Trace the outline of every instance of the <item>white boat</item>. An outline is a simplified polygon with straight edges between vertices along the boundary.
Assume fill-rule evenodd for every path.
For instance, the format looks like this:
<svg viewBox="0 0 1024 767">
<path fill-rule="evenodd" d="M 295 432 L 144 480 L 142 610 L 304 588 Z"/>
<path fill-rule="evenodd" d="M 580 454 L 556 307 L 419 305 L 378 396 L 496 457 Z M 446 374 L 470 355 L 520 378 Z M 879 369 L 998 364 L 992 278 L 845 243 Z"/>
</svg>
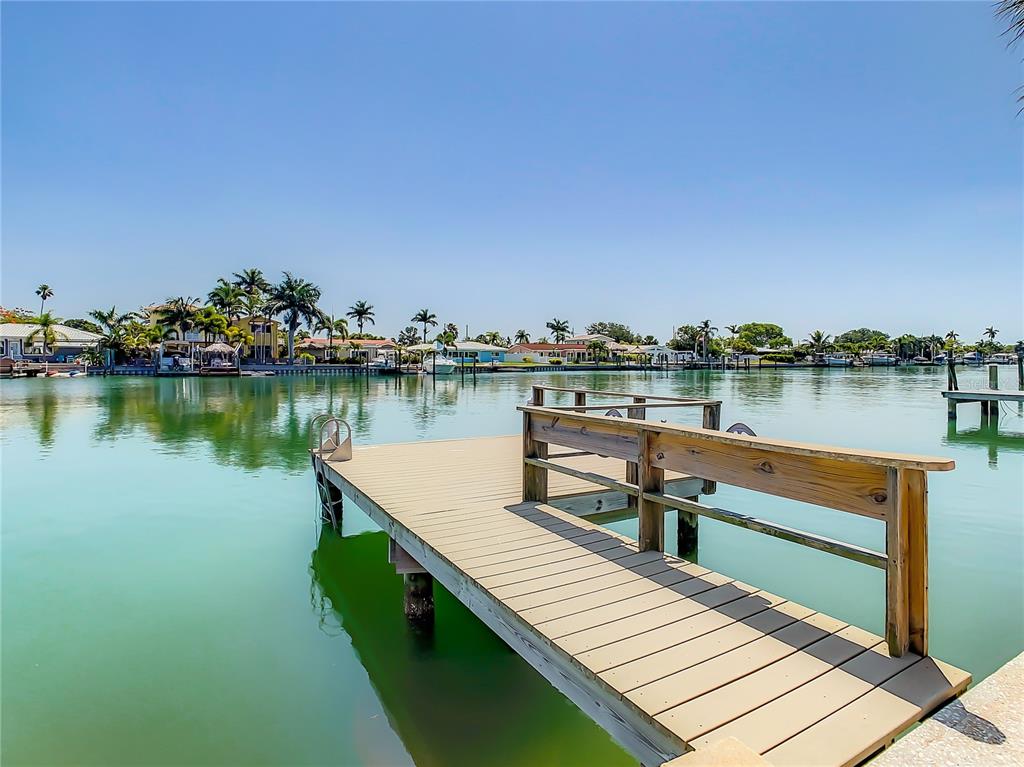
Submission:
<svg viewBox="0 0 1024 767">
<path fill-rule="evenodd" d="M 432 354 L 425 358 L 422 364 L 421 372 L 430 375 L 448 375 L 453 373 L 457 366 L 456 361 L 440 354 Z"/>
<path fill-rule="evenodd" d="M 911 361 L 913 365 L 929 366 L 937 364 L 933 361 L 923 356 L 919 355 L 914 357 Z"/>
<path fill-rule="evenodd" d="M 833 353 L 825 356 L 825 362 L 828 367 L 848 367 L 853 365 L 853 357 L 851 354 L 843 353 Z"/>
<path fill-rule="evenodd" d="M 1017 355 L 1012 353 L 997 353 L 990 356 L 987 361 L 993 364 L 1016 364 L 1017 360 Z"/>
<path fill-rule="evenodd" d="M 981 365 L 984 361 L 984 355 L 977 351 L 973 351 L 963 354 L 963 360 L 964 364 L 971 365 Z"/>
<path fill-rule="evenodd" d="M 937 365 L 945 365 L 948 359 L 946 353 L 942 352 L 933 355 L 932 362 Z"/>
<path fill-rule="evenodd" d="M 862 358 L 865 364 L 869 366 L 894 366 L 898 363 L 896 356 L 887 352 L 873 352 L 862 353 Z"/>
<path fill-rule="evenodd" d="M 386 354 L 381 354 L 367 364 L 370 369 L 378 369 L 380 370 L 392 368 L 394 366 L 390 358 Z"/>
</svg>

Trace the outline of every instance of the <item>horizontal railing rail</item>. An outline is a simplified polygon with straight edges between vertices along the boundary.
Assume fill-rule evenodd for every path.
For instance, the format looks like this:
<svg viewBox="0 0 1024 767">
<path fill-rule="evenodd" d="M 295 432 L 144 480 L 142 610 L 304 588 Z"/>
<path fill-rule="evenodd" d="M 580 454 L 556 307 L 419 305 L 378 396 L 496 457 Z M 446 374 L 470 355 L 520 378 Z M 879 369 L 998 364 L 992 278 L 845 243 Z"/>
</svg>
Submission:
<svg viewBox="0 0 1024 767">
<path fill-rule="evenodd" d="M 702 428 L 648 421 L 635 416 L 619 418 L 568 409 L 529 405 L 519 407 L 524 417 L 523 446 L 523 500 L 547 502 L 547 471 L 555 471 L 625 493 L 637 506 L 640 550 L 664 550 L 664 510 L 671 508 L 683 514 L 710 518 L 886 570 L 886 635 L 890 653 L 896 657 L 910 651 L 927 654 L 927 472 L 953 470 L 955 462 L 942 458 L 824 446 L 717 431 L 720 402 L 706 401 L 717 410 Z M 885 524 L 886 551 L 880 552 L 665 493 L 666 470 L 702 478 L 707 486 L 717 482 L 879 520 Z M 626 482 L 551 461 L 574 453 L 549 454 L 548 445 L 624 460 L 627 465 Z M 631 409 L 638 412 L 640 403 L 633 403 Z"/>
</svg>

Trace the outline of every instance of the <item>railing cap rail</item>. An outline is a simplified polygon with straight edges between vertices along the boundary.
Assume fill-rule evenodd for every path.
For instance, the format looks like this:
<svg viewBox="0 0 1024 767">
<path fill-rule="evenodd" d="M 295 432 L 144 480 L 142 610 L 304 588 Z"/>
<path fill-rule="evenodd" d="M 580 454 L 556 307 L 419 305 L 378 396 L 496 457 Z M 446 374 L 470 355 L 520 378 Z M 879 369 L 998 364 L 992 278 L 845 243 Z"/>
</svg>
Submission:
<svg viewBox="0 0 1024 767">
<path fill-rule="evenodd" d="M 764 437 L 756 437 L 676 424 L 667 424 L 638 419 L 613 417 L 531 405 L 520 405 L 517 409 L 522 412 L 534 413 L 567 419 L 592 421 L 620 428 L 631 425 L 642 431 L 693 437 L 723 444 L 727 444 L 791 454 L 884 466 L 899 469 L 914 469 L 926 471 L 949 471 L 955 468 L 955 460 L 946 458 L 851 448 L 845 448 Z"/>
<path fill-rule="evenodd" d="M 532 384 L 531 388 L 554 392 L 581 393 L 614 397 L 620 396 L 629 397 L 641 397 L 651 401 L 664 401 L 699 404 L 721 404 L 721 400 L 717 400 L 695 397 L 680 397 L 654 394 L 642 392 L 628 392 L 567 387 L 557 387 L 538 384 Z"/>
</svg>

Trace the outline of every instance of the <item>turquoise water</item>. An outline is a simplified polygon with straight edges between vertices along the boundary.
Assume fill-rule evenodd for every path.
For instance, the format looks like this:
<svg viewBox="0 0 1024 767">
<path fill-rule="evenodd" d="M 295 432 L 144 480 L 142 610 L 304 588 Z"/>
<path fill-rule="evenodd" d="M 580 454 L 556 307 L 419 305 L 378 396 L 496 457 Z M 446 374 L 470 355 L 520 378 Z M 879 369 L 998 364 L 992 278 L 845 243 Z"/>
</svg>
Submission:
<svg viewBox="0 0 1024 767">
<path fill-rule="evenodd" d="M 305 425 L 311 415 L 328 409 L 349 419 L 359 444 L 515 433 L 522 423 L 513 406 L 527 401 L 532 381 L 721 398 L 724 425 L 743 420 L 761 435 L 953 457 L 958 469 L 930 477 L 931 636 L 933 654 L 983 677 L 1024 648 L 1024 512 L 1024 423 L 1016 406 L 1005 406 L 998 427 L 982 426 L 978 406 L 963 406 L 957 426 L 947 424 L 940 369 L 897 369 L 575 374 L 478 376 L 477 381 L 364 378 L 14 380 L 0 383 L 2 542 L 2 760 L 5 765 L 279 764 L 444 765 L 632 764 L 625 753 L 439 587 L 434 634 L 411 631 L 401 613 L 401 581 L 386 563 L 386 537 L 348 503 L 343 540 L 317 530 L 315 493 L 305 450 Z M 884 598 L 882 572 L 718 523 L 702 521 L 700 562 L 715 569 L 881 633 Z M 720 487 L 715 503 L 873 548 L 883 547 L 881 525 L 871 520 Z M 983 386 L 984 370 L 963 370 L 960 387 Z M 666 415 L 659 416 L 693 423 L 698 414 Z M 635 534 L 635 522 L 613 526 Z M 1015 371 L 1002 368 L 1005 387 Z"/>
</svg>

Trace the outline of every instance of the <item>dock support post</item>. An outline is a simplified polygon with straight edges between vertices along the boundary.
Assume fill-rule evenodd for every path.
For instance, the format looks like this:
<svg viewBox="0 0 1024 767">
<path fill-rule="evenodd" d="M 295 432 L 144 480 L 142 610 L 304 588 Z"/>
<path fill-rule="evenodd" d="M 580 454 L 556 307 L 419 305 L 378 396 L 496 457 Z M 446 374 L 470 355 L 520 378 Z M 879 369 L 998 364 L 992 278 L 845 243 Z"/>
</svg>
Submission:
<svg viewBox="0 0 1024 767">
<path fill-rule="evenodd" d="M 639 524 L 638 543 L 640 551 L 664 551 L 664 521 L 665 507 L 661 504 L 645 499 L 644 492 L 664 493 L 664 469 L 651 465 L 650 432 L 641 429 L 638 471 L 638 520 Z"/>
<path fill-rule="evenodd" d="M 697 562 L 698 546 L 698 516 L 692 512 L 677 510 L 677 555 L 681 558 L 693 562 Z M 699 496 L 693 496 L 685 499 L 694 502 L 699 502 Z"/>
<path fill-rule="evenodd" d="M 957 401 L 951 398 L 947 399 L 947 406 L 948 420 L 953 421 L 957 420 Z"/>
<path fill-rule="evenodd" d="M 434 613 L 433 576 L 428 573 L 408 573 L 403 576 L 404 582 L 404 612 L 407 619 L 416 626 L 426 626 L 432 624 L 434 619 Z"/>
<path fill-rule="evenodd" d="M 998 365 L 994 364 L 988 366 L 989 389 L 998 390 L 999 386 L 999 372 Z"/>
</svg>

